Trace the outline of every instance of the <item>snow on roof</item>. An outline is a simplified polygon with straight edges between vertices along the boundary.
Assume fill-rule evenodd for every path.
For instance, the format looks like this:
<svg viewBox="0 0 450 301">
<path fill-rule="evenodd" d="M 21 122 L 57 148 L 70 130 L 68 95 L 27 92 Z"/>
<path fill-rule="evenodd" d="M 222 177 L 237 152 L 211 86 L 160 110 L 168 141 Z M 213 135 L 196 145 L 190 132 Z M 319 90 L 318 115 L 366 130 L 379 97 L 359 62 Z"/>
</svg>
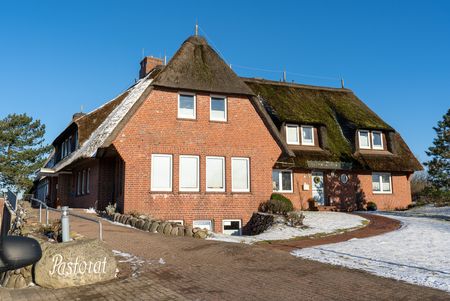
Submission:
<svg viewBox="0 0 450 301">
<path fill-rule="evenodd" d="M 98 148 L 102 146 L 106 139 L 108 138 L 119 123 L 153 81 L 150 74 L 141 79 L 133 86 L 128 89 L 129 93 L 125 99 L 117 106 L 94 132 L 90 136 L 83 144 L 81 147 L 54 166 L 54 170 L 58 171 L 79 159 L 91 157 L 95 156 Z"/>
</svg>

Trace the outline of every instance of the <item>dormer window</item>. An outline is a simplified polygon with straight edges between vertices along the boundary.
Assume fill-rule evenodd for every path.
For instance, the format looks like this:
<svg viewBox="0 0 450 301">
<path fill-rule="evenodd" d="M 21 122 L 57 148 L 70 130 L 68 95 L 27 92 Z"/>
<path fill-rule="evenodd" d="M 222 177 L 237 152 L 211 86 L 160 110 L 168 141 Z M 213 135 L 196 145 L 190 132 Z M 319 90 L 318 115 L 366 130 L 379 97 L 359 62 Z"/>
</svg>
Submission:
<svg viewBox="0 0 450 301">
<path fill-rule="evenodd" d="M 368 131 L 359 131 L 359 147 L 362 149 L 369 149 L 371 148 L 370 139 L 370 132 Z"/>
<path fill-rule="evenodd" d="M 378 131 L 372 131 L 372 145 L 373 149 L 376 149 L 383 150 L 383 143 L 382 132 Z"/>
<path fill-rule="evenodd" d="M 302 138 L 302 145 L 314 145 L 314 138 L 313 127 L 311 126 L 301 126 Z"/>
<path fill-rule="evenodd" d="M 287 124 L 286 127 L 286 140 L 288 144 L 297 145 L 315 146 L 314 145 L 314 127 L 312 126 L 308 126 L 304 125 L 300 126 L 292 124 Z"/>
<path fill-rule="evenodd" d="M 359 148 L 362 149 L 367 149 L 382 150 L 384 149 L 383 140 L 383 134 L 381 131 L 377 131 L 359 130 L 358 132 Z"/>
<path fill-rule="evenodd" d="M 296 125 L 286 125 L 286 139 L 288 144 L 294 144 L 299 145 L 299 127 Z"/>
</svg>

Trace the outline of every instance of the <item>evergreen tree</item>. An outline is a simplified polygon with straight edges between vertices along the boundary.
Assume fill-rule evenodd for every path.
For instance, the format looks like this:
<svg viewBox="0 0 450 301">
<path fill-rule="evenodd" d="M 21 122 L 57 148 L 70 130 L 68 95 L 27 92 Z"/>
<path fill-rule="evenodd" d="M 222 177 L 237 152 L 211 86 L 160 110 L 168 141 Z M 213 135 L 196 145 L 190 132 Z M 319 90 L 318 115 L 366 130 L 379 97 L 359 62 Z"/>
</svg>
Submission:
<svg viewBox="0 0 450 301">
<path fill-rule="evenodd" d="M 16 192 L 27 190 L 32 186 L 32 176 L 35 171 L 42 166 L 46 155 L 49 151 L 51 147 L 44 144 L 45 125 L 41 124 L 40 120 L 35 120 L 25 114 L 11 114 L 0 120 L 0 187 L 9 188 Z"/>
<path fill-rule="evenodd" d="M 440 122 L 439 120 L 437 127 L 432 128 L 436 131 L 436 137 L 433 141 L 433 145 L 425 152 L 430 158 L 430 160 L 424 163 L 428 168 L 428 174 L 429 180 L 435 190 L 446 192 L 449 192 L 450 186 L 450 108 Z"/>
</svg>

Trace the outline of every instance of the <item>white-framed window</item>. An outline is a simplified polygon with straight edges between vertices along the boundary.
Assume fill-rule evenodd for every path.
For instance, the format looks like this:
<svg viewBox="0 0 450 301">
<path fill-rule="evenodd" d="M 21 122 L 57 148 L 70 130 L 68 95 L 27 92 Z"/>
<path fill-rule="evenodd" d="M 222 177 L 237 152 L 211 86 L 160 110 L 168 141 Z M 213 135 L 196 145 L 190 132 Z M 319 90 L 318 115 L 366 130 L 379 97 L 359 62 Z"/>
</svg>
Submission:
<svg viewBox="0 0 450 301">
<path fill-rule="evenodd" d="M 210 191 L 223 192 L 225 191 L 225 157 L 206 157 L 206 191 Z"/>
<path fill-rule="evenodd" d="M 293 192 L 293 180 L 292 171 L 288 170 L 273 170 L 272 173 L 273 191 L 276 192 Z"/>
<path fill-rule="evenodd" d="M 81 195 L 81 171 L 79 171 L 77 175 L 77 195 Z"/>
<path fill-rule="evenodd" d="M 178 96 L 178 118 L 192 119 L 196 119 L 196 98 L 195 94 L 187 93 L 180 93 Z"/>
<path fill-rule="evenodd" d="M 66 146 L 65 148 L 66 141 L 63 141 L 61 145 L 61 158 L 62 160 L 65 156 L 65 154 Z"/>
<path fill-rule="evenodd" d="M 218 96 L 211 96 L 210 101 L 210 120 L 213 121 L 227 121 L 227 101 L 226 97 Z"/>
<path fill-rule="evenodd" d="M 286 127 L 286 142 L 289 144 L 293 144 L 298 145 L 300 144 L 299 135 L 299 126 L 297 125 L 287 124 Z"/>
<path fill-rule="evenodd" d="M 311 126 L 301 126 L 301 130 L 302 134 L 301 137 L 302 145 L 314 145 L 314 128 Z"/>
<path fill-rule="evenodd" d="M 179 155 L 179 191 L 192 191 L 199 192 L 199 156 L 185 155 Z"/>
<path fill-rule="evenodd" d="M 172 155 L 166 154 L 152 154 L 151 159 L 151 191 L 172 191 Z"/>
<path fill-rule="evenodd" d="M 372 131 L 372 148 L 374 149 L 378 149 L 382 150 L 383 148 L 383 136 L 381 131 Z"/>
<path fill-rule="evenodd" d="M 242 233 L 241 220 L 237 219 L 224 219 L 222 222 L 222 233 L 227 235 L 240 236 Z"/>
<path fill-rule="evenodd" d="M 72 151 L 72 136 L 69 136 L 67 144 L 69 145 L 67 146 L 68 148 L 67 154 L 70 154 Z"/>
<path fill-rule="evenodd" d="M 362 149 L 369 149 L 371 148 L 370 137 L 370 133 L 369 131 L 361 130 L 358 132 L 359 147 Z"/>
<path fill-rule="evenodd" d="M 196 228 L 205 229 L 211 232 L 213 231 L 212 221 L 210 220 L 194 220 L 193 223 L 193 228 Z"/>
<path fill-rule="evenodd" d="M 86 170 L 83 170 L 82 173 L 82 181 L 81 186 L 82 184 L 81 193 L 83 196 L 85 193 L 85 185 L 86 181 L 85 183 L 86 177 Z"/>
<path fill-rule="evenodd" d="M 90 191 L 90 168 L 87 169 L 86 182 L 86 193 L 88 193 L 89 195 Z"/>
<path fill-rule="evenodd" d="M 232 192 L 250 192 L 250 162 L 249 158 L 241 158 L 235 157 L 231 158 L 232 166 Z"/>
<path fill-rule="evenodd" d="M 378 194 L 391 194 L 392 192 L 392 185 L 391 174 L 389 173 L 373 173 L 372 176 L 372 187 L 373 193 Z"/>
<path fill-rule="evenodd" d="M 175 223 L 175 224 L 184 225 L 184 220 L 168 220 L 168 222 Z"/>
</svg>

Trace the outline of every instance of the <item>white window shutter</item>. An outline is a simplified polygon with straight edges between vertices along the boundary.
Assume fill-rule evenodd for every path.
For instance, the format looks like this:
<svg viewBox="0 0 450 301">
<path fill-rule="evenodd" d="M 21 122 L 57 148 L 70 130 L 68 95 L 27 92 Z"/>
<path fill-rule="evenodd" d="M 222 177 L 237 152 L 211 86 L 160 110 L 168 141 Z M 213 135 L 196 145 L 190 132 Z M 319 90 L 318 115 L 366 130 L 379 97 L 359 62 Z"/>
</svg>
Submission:
<svg viewBox="0 0 450 301">
<path fill-rule="evenodd" d="M 199 191 L 199 156 L 180 156 L 179 170 L 180 186 L 180 191 Z"/>
<path fill-rule="evenodd" d="M 249 159 L 247 158 L 232 158 L 232 191 L 243 192 L 249 191 Z"/>
<path fill-rule="evenodd" d="M 172 155 L 152 154 L 151 171 L 151 185 L 152 191 L 172 191 Z"/>
<path fill-rule="evenodd" d="M 206 157 L 206 182 L 207 186 L 206 189 L 210 191 L 225 191 L 224 166 L 224 157 Z"/>
</svg>

